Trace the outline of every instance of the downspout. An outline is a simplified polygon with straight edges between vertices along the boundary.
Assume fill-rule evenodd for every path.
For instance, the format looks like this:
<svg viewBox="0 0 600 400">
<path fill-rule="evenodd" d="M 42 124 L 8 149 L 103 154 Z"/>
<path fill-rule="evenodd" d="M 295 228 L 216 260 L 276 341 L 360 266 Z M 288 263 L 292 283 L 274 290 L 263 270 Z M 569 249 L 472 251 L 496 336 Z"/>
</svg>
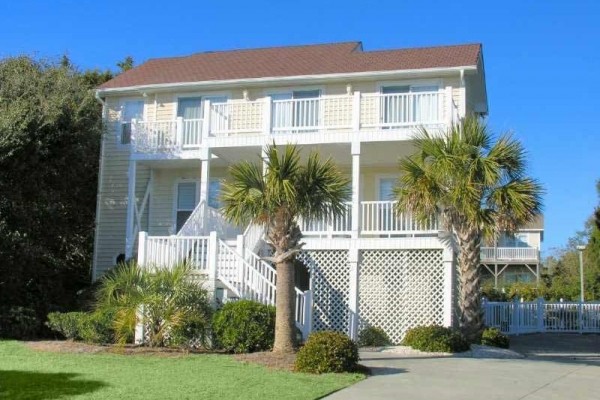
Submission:
<svg viewBox="0 0 600 400">
<path fill-rule="evenodd" d="M 96 210 L 94 232 L 94 245 L 92 265 L 92 272 L 91 277 L 93 283 L 97 278 L 97 256 L 99 236 L 99 227 L 101 203 L 101 190 L 103 178 L 104 162 L 104 129 L 103 130 L 101 140 L 101 145 L 100 150 L 99 161 L 98 182 L 97 187 Z M 107 110 L 106 101 L 101 98 L 97 89 L 94 94 L 96 99 L 102 106 L 102 123 L 104 127 L 104 122 L 106 118 Z"/>
</svg>

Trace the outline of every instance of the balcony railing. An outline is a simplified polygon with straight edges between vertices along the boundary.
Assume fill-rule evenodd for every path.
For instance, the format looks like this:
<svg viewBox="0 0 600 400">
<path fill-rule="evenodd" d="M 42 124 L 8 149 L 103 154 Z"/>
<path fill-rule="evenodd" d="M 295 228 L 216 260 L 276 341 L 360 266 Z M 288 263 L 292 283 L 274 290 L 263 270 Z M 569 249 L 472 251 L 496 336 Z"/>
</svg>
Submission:
<svg viewBox="0 0 600 400">
<path fill-rule="evenodd" d="M 346 210 L 344 214 L 333 218 L 324 218 L 317 220 L 307 221 L 309 220 L 301 220 L 299 224 L 301 230 L 304 236 L 330 237 L 337 236 L 350 236 L 352 228 L 351 216 L 352 212 L 352 203 L 346 203 Z"/>
<path fill-rule="evenodd" d="M 539 250 L 534 247 L 481 247 L 481 261 L 520 261 L 539 261 Z"/>
<path fill-rule="evenodd" d="M 251 136 L 276 134 L 353 131 L 392 131 L 412 128 L 420 126 L 441 127 L 458 120 L 459 114 L 449 89 L 438 91 L 392 94 L 377 94 L 329 95 L 312 98 L 273 100 L 270 97 L 254 101 L 244 100 L 232 100 L 222 103 L 212 103 L 206 99 L 204 107 L 207 111 L 203 119 L 186 119 L 180 118 L 164 121 L 132 121 L 130 131 L 131 139 L 135 152 L 144 153 L 181 151 L 197 149 L 203 140 L 210 137 Z"/>
</svg>

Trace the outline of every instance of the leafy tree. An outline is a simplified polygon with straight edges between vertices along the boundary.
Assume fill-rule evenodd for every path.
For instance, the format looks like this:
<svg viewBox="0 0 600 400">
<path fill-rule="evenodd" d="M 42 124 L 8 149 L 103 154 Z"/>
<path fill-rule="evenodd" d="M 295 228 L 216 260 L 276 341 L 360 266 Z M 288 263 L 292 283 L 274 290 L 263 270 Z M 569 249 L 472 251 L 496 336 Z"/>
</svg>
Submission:
<svg viewBox="0 0 600 400">
<path fill-rule="evenodd" d="M 400 161 L 401 177 L 395 190 L 398 211 L 412 212 L 418 220 L 424 221 L 437 215 L 448 234 L 448 240 L 458 253 L 460 326 L 464 335 L 471 340 L 476 340 L 483 328 L 480 300 L 480 250 L 482 239 L 495 238 L 503 231 L 513 232 L 520 226 L 534 219 L 541 209 L 542 188 L 536 181 L 526 175 L 525 152 L 521 144 L 509 135 L 503 135 L 496 139 L 479 119 L 470 116 L 441 135 L 423 129 L 413 138 L 417 153 Z"/>
<path fill-rule="evenodd" d="M 72 66 L 67 58 L 55 63 L 24 57 L 0 59 L 0 260 L 0 313 L 12 307 L 25 307 L 35 310 L 41 322 L 49 310 L 74 308 L 77 291 L 89 284 L 95 210 L 100 139 L 102 134 L 101 109 L 90 89 L 109 75 L 100 76 L 90 81 Z"/>
<path fill-rule="evenodd" d="M 224 183 L 222 192 L 223 210 L 225 217 L 237 225 L 260 224 L 265 226 L 268 243 L 274 248 L 274 255 L 271 260 L 275 263 L 277 272 L 276 293 L 276 320 L 274 352 L 292 352 L 295 348 L 294 306 L 295 295 L 294 284 L 294 263 L 297 253 L 301 251 L 301 241 L 302 234 L 298 225 L 298 218 L 310 220 L 339 215 L 345 211 L 344 202 L 350 197 L 349 180 L 341 174 L 330 158 L 322 162 L 317 153 L 311 153 L 305 163 L 301 163 L 299 151 L 296 146 L 288 145 L 283 151 L 272 145 L 266 147 L 266 171 L 263 175 L 263 166 L 245 161 L 230 167 L 231 179 Z"/>
<path fill-rule="evenodd" d="M 127 56 L 124 60 L 119 62 L 115 65 L 120 69 L 120 72 L 125 72 L 133 68 L 134 66 L 134 61 L 132 57 L 131 56 Z"/>
</svg>

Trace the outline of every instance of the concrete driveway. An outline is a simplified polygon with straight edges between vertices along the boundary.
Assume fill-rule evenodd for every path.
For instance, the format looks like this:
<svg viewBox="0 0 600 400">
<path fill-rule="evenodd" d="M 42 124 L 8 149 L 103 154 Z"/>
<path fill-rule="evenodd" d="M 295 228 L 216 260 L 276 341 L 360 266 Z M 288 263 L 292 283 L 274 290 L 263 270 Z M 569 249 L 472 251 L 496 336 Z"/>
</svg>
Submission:
<svg viewBox="0 0 600 400">
<path fill-rule="evenodd" d="M 413 400 L 424 399 L 431 400 L 454 399 L 466 400 L 497 399 L 501 400 L 524 399 L 572 399 L 577 400 L 600 399 L 600 336 L 578 335 L 531 335 L 513 338 L 511 348 L 526 355 L 525 359 L 483 359 L 452 357 L 408 357 L 396 355 L 392 353 L 370 352 L 361 353 L 362 363 L 373 369 L 373 376 L 351 387 L 333 394 L 327 399 L 394 399 Z"/>
</svg>

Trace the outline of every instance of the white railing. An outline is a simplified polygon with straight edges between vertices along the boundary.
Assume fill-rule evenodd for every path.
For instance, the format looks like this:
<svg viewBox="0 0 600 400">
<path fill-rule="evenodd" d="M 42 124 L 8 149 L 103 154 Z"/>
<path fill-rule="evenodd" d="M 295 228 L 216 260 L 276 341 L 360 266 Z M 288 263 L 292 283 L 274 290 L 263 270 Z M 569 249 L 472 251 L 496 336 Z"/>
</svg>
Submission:
<svg viewBox="0 0 600 400">
<path fill-rule="evenodd" d="M 261 224 L 250 224 L 246 229 L 243 234 L 243 245 L 245 249 L 249 249 L 253 252 L 257 252 L 260 248 L 263 239 L 264 233 L 264 226 Z"/>
<path fill-rule="evenodd" d="M 131 123 L 131 142 L 135 153 L 142 153 L 171 152 L 199 148 L 202 137 L 202 119 L 189 119 L 177 118 L 176 120 L 158 121 L 139 121 L 133 120 Z"/>
<path fill-rule="evenodd" d="M 353 97 L 348 95 L 340 96 L 325 96 L 314 98 L 275 100 L 272 101 L 272 133 L 344 129 L 348 129 L 352 127 L 353 101 Z"/>
<path fill-rule="evenodd" d="M 531 302 L 495 302 L 483 301 L 484 325 L 496 328 L 507 334 L 517 334 L 539 332 L 567 332 L 590 333 L 600 333 L 600 302 L 547 302 L 541 299 Z"/>
<path fill-rule="evenodd" d="M 395 209 L 396 201 L 363 201 L 361 204 L 361 233 L 369 235 L 372 234 L 436 234 L 439 230 L 438 222 L 436 218 L 432 218 L 424 223 L 420 223 L 408 213 L 397 213 Z"/>
<path fill-rule="evenodd" d="M 534 247 L 481 247 L 481 261 L 535 261 L 539 260 L 539 250 Z"/>
<path fill-rule="evenodd" d="M 341 215 L 335 217 L 323 218 L 316 220 L 299 220 L 299 226 L 301 231 L 304 236 L 330 237 L 335 236 L 347 236 L 351 234 L 352 225 L 351 221 L 352 211 L 352 203 L 349 202 L 345 204 L 345 212 Z"/>
<path fill-rule="evenodd" d="M 249 294 L 249 297 L 264 304 L 275 305 L 276 289 L 276 270 L 266 262 L 260 259 L 260 257 L 250 250 L 246 248 L 245 253 L 245 258 L 247 262 L 241 272 L 241 277 L 242 291 Z"/>
<path fill-rule="evenodd" d="M 225 136 L 235 134 L 255 134 L 263 131 L 264 117 L 265 101 L 231 100 L 225 103 L 219 103 L 211 104 L 210 129 L 211 136 Z"/>
<path fill-rule="evenodd" d="M 144 259 L 141 263 L 145 266 L 155 267 L 160 266 L 172 266 L 184 262 L 188 263 L 193 270 L 204 272 L 208 271 L 209 238 L 206 236 L 192 236 L 188 237 L 168 236 L 155 236 L 149 237 L 140 235 L 140 241 L 145 239 L 145 244 L 141 244 L 145 249 Z"/>
<path fill-rule="evenodd" d="M 207 205 L 205 201 L 201 201 L 190 215 L 180 230 L 177 234 L 179 236 L 198 236 L 207 235 L 212 231 L 216 231 L 220 237 L 222 237 L 230 239 L 235 237 L 240 233 L 240 229 L 226 220 L 218 210 Z"/>
<path fill-rule="evenodd" d="M 365 127 L 388 128 L 386 129 L 423 125 L 438 125 L 444 123 L 443 112 L 443 94 L 437 91 L 429 92 L 400 93 L 394 94 L 366 94 L 361 97 L 361 126 Z"/>
</svg>

